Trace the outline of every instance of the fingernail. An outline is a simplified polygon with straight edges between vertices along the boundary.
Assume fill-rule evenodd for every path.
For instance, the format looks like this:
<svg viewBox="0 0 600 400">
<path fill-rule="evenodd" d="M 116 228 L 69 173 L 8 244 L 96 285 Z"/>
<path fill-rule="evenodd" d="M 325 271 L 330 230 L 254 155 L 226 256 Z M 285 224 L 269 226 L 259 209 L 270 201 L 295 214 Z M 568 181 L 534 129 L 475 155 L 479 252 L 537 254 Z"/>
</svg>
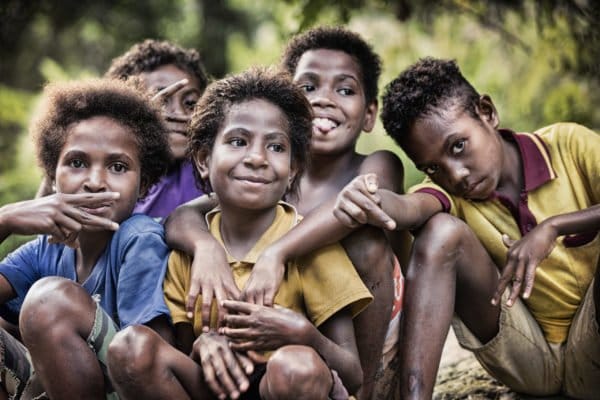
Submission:
<svg viewBox="0 0 600 400">
<path fill-rule="evenodd" d="M 492 305 L 495 306 L 497 305 L 497 301 L 494 299 L 492 299 L 491 302 Z"/>
<path fill-rule="evenodd" d="M 186 315 L 188 319 L 192 319 L 193 317 L 193 313 L 191 312 L 187 312 L 187 313 Z"/>
</svg>

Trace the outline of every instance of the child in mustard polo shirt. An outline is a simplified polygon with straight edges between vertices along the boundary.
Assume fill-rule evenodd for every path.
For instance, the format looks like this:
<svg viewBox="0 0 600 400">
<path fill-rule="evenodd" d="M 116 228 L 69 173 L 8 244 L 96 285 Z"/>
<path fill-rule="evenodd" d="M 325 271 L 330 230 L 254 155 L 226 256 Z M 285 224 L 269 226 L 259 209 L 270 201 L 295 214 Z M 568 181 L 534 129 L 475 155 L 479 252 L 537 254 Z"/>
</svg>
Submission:
<svg viewBox="0 0 600 400">
<path fill-rule="evenodd" d="M 344 224 L 370 223 L 382 226 L 415 229 L 416 238 L 407 274 L 403 328 L 404 335 L 401 384 L 404 398 L 427 398 L 431 396 L 445 337 L 451 323 L 461 345 L 472 351 L 488 372 L 515 391 L 533 395 L 565 395 L 577 398 L 597 398 L 600 386 L 600 339 L 599 328 L 600 282 L 598 269 L 600 248 L 600 135 L 574 123 L 558 123 L 531 133 L 522 133 L 500 128 L 498 114 L 489 96 L 479 94 L 462 75 L 455 62 L 426 58 L 407 69 L 388 85 L 384 97 L 382 118 L 385 128 L 427 178 L 404 196 L 378 189 L 375 175 L 357 177 L 339 196 L 335 214 Z"/>
<path fill-rule="evenodd" d="M 109 349 L 109 370 L 121 398 L 231 398 L 348 399 L 348 392 L 356 393 L 363 380 L 352 320 L 372 299 L 341 246 L 336 243 L 287 263 L 286 274 L 272 307 L 231 300 L 222 303 L 229 312 L 218 327 L 214 306 L 209 328 L 203 326 L 199 302 L 192 318 L 188 318 L 185 305 L 190 283 L 190 257 L 176 250 L 171 254 L 164 286 L 165 296 L 176 330 L 177 350 L 144 326 L 135 327 L 117 335 Z M 294 207 L 280 200 L 286 192 L 296 190 L 307 161 L 312 119 L 309 103 L 287 74 L 263 70 L 250 71 L 218 81 L 209 87 L 194 112 L 190 129 L 190 152 L 204 189 L 215 192 L 219 206 L 206 217 L 210 232 L 224 248 L 237 286 L 242 288 L 250 276 L 253 267 L 264 248 L 287 232 L 300 220 Z M 268 358 L 264 352 L 273 352 Z"/>
</svg>

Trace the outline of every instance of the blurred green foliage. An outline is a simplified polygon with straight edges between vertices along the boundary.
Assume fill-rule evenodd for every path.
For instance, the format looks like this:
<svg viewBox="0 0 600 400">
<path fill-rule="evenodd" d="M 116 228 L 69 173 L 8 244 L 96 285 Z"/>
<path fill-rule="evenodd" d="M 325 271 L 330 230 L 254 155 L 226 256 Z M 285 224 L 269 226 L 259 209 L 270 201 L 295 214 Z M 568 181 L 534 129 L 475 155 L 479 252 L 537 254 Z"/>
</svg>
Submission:
<svg viewBox="0 0 600 400">
<path fill-rule="evenodd" d="M 151 0 L 144 2 L 121 0 L 52 0 L 25 2 L 18 0 L 3 0 L 0 4 L 0 166 L 0 205 L 33 196 L 41 177 L 35 161 L 34 150 L 26 133 L 30 119 L 35 113 L 36 100 L 45 82 L 101 75 L 114 57 L 122 53 L 134 43 L 148 37 L 170 40 L 200 50 L 209 73 L 218 78 L 230 72 L 238 72 L 252 65 L 277 63 L 283 46 L 292 34 L 316 24 L 344 24 L 363 35 L 385 61 L 380 89 L 403 69 L 421 57 L 430 56 L 456 59 L 467 77 L 480 92 L 491 94 L 499 111 L 502 126 L 529 131 L 556 121 L 575 121 L 598 131 L 600 127 L 600 23 L 600 7 L 593 1 L 555 1 L 497 0 L 493 1 L 443 0 L 352 0 L 337 2 L 318 0 L 219 0 Z M 383 131 L 379 122 L 373 133 L 363 135 L 359 141 L 359 151 L 367 153 L 379 149 L 392 149 L 404 159 L 407 171 L 405 187 L 418 182 L 422 177 Z M 0 246 L 0 257 L 24 238 L 12 238 Z"/>
</svg>

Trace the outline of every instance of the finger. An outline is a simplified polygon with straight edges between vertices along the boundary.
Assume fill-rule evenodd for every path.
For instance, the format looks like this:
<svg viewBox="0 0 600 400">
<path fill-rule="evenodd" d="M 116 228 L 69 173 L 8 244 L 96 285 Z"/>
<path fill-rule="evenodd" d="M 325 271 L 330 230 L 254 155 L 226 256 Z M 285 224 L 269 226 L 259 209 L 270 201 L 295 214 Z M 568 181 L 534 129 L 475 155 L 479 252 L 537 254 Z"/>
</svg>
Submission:
<svg viewBox="0 0 600 400">
<path fill-rule="evenodd" d="M 234 341 L 231 341 L 229 344 L 231 349 L 235 351 L 242 352 L 246 352 L 254 350 L 261 350 L 257 344 L 254 340 L 246 340 L 244 341 L 238 340 Z"/>
<path fill-rule="evenodd" d="M 254 364 L 251 359 L 247 356 L 243 354 L 237 352 L 235 353 L 234 353 L 239 363 L 247 375 L 251 375 L 254 370 Z M 244 391 L 247 390 L 246 388 Z M 240 388 L 241 390 L 241 385 Z"/>
<path fill-rule="evenodd" d="M 231 313 L 237 313 L 248 314 L 252 312 L 257 306 L 249 302 L 230 300 L 223 300 L 222 305 Z"/>
<path fill-rule="evenodd" d="M 230 393 L 236 393 L 235 398 L 239 397 L 239 395 L 247 390 L 249 386 L 249 382 L 247 378 L 245 370 L 245 366 L 240 362 L 240 358 L 236 356 L 234 352 L 230 352 L 226 359 L 227 366 L 229 373 L 229 375 L 233 380 L 232 384 L 234 391 Z"/>
<path fill-rule="evenodd" d="M 226 298 L 229 299 L 236 300 L 240 300 L 242 292 L 240 290 L 235 284 L 233 281 L 228 282 L 227 280 L 225 283 L 224 281 L 224 287 L 225 291 L 227 294 Z"/>
<path fill-rule="evenodd" d="M 87 212 L 85 206 L 81 206 L 80 208 L 72 207 L 65 209 L 64 213 L 71 218 L 72 218 L 82 225 L 81 229 L 88 228 L 98 228 L 115 231 L 119 228 L 119 224 L 107 218 L 102 217 L 95 215 L 93 215 Z"/>
<path fill-rule="evenodd" d="M 246 353 L 250 359 L 251 359 L 254 364 L 264 364 L 268 361 L 268 357 L 262 354 L 252 350 L 246 352 Z"/>
<path fill-rule="evenodd" d="M 203 327 L 203 331 L 206 332 L 210 329 L 210 318 L 213 296 L 212 287 L 207 286 L 202 289 L 202 300 L 201 315 Z"/>
<path fill-rule="evenodd" d="M 514 268 L 510 262 L 505 266 L 499 278 L 496 290 L 493 296 L 491 301 L 492 305 L 498 305 L 500 302 L 503 294 L 511 280 L 513 273 Z"/>
<path fill-rule="evenodd" d="M 223 321 L 223 325 L 224 327 L 235 328 L 243 328 L 248 326 L 248 316 L 246 315 L 232 314 L 228 314 L 224 316 Z"/>
<path fill-rule="evenodd" d="M 235 399 L 239 397 L 240 393 L 237 386 L 235 376 L 243 373 L 235 358 L 230 350 L 221 350 L 222 359 L 218 357 L 214 359 L 215 373 L 222 386 L 230 398 Z"/>
<path fill-rule="evenodd" d="M 254 338 L 254 336 L 247 327 L 241 328 L 232 328 L 228 325 L 219 329 L 219 333 L 231 339 L 236 342 L 246 341 Z"/>
<path fill-rule="evenodd" d="M 366 187 L 369 192 L 375 194 L 379 187 L 378 181 L 378 178 L 376 174 L 366 174 L 364 180 L 365 178 L 365 181 Z"/>
<path fill-rule="evenodd" d="M 510 307 L 512 306 L 520 294 L 523 281 L 523 277 L 525 269 L 525 263 L 521 259 L 518 263 L 511 280 L 512 285 L 511 286 L 511 291 L 509 297 L 506 304 Z"/>
<path fill-rule="evenodd" d="M 194 315 L 196 303 L 200 292 L 200 283 L 196 279 L 191 279 L 190 286 L 188 290 L 185 307 L 186 311 L 186 315 L 188 319 L 192 319 Z M 206 324 L 202 315 L 202 322 L 204 326 Z"/>
<path fill-rule="evenodd" d="M 349 227 L 350 228 L 356 228 L 362 225 L 362 224 L 353 219 L 351 216 L 344 211 L 336 207 L 333 212 L 333 213 L 337 220 L 345 226 Z"/>
<path fill-rule="evenodd" d="M 107 202 L 111 202 L 120 198 L 120 192 L 96 192 L 94 193 L 88 193 L 66 194 L 60 194 L 60 198 L 66 203 L 76 207 L 87 206 L 97 206 Z"/>
<path fill-rule="evenodd" d="M 184 87 L 188 83 L 188 79 L 185 78 L 172 84 L 163 89 L 158 92 L 151 98 L 153 102 L 154 101 L 160 99 L 162 99 L 167 98 L 175 93 Z"/>
<path fill-rule="evenodd" d="M 504 244 L 507 248 L 510 248 L 515 242 L 515 240 L 511 239 L 507 234 L 503 234 L 502 236 L 502 240 Z"/>
<path fill-rule="evenodd" d="M 216 369 L 213 365 L 213 363 L 208 361 L 203 358 L 201 363 L 203 370 L 204 378 L 209 387 L 216 396 L 220 399 L 226 399 L 226 393 L 223 387 L 221 386 L 219 377 Z"/>
<path fill-rule="evenodd" d="M 264 305 L 267 306 L 272 307 L 274 304 L 274 300 L 276 293 L 275 289 L 274 287 L 270 287 L 265 290 L 264 295 Z"/>
<path fill-rule="evenodd" d="M 226 313 L 226 309 L 224 309 L 221 305 L 222 301 L 225 300 L 222 288 L 218 287 L 214 289 L 214 295 L 216 304 L 217 316 L 217 327 L 223 326 L 222 325 L 223 319 Z"/>
<path fill-rule="evenodd" d="M 525 288 L 522 297 L 526 299 L 530 297 L 534 284 L 535 280 L 535 274 L 538 263 L 531 259 L 527 266 L 525 274 Z"/>
</svg>

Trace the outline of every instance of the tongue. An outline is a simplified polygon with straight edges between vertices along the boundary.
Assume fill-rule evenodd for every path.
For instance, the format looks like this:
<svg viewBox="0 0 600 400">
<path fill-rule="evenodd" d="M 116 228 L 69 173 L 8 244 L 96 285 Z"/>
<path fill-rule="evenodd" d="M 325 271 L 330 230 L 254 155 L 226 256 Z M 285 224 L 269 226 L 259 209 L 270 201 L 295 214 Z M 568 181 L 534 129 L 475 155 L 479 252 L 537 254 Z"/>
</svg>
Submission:
<svg viewBox="0 0 600 400">
<path fill-rule="evenodd" d="M 316 118 L 314 119 L 313 120 L 313 126 L 323 131 L 328 131 L 334 129 L 337 125 L 332 121 L 328 119 L 324 118 Z"/>
</svg>

